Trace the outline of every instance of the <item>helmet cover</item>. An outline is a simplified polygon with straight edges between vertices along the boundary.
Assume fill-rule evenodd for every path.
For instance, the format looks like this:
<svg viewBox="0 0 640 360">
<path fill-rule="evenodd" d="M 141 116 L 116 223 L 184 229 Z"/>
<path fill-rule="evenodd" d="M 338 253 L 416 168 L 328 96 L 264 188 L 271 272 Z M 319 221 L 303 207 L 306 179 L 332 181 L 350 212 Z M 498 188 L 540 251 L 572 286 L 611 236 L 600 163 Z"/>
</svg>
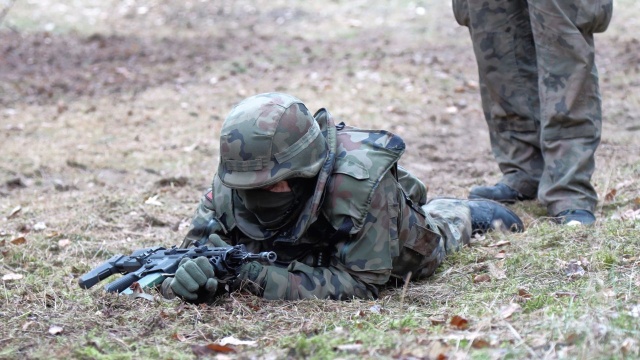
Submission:
<svg viewBox="0 0 640 360">
<path fill-rule="evenodd" d="M 248 189 L 265 187 L 283 180 L 296 177 L 311 178 L 318 174 L 328 154 L 328 146 L 317 122 L 301 100 L 283 93 L 266 93 L 249 97 L 235 106 L 226 118 L 221 129 L 220 142 L 220 160 L 218 168 L 218 175 L 224 185 L 233 189 Z"/>
</svg>

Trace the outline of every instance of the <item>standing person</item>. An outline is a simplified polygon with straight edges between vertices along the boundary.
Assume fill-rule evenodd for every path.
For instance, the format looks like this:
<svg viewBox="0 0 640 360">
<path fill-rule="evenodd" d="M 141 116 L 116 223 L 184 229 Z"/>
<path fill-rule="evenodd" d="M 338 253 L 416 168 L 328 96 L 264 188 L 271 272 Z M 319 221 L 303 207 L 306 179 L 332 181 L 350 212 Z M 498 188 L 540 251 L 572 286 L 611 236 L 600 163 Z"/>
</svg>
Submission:
<svg viewBox="0 0 640 360">
<path fill-rule="evenodd" d="M 458 23 L 469 28 L 479 72 L 481 98 L 486 120 L 489 127 L 491 147 L 503 175 L 501 180 L 494 186 L 479 186 L 471 189 L 469 198 L 485 198 L 507 203 L 538 198 L 547 208 L 548 214 L 561 224 L 573 223 L 590 224 L 595 222 L 594 212 L 597 202 L 597 195 L 591 181 L 595 165 L 594 154 L 600 141 L 602 114 L 595 55 L 593 34 L 605 31 L 611 19 L 614 0 L 588 0 L 572 1 L 550 0 L 452 0 L 455 17 Z"/>
<path fill-rule="evenodd" d="M 357 129 L 340 124 L 336 126 L 329 112 L 322 108 L 313 116 L 299 99 L 283 93 L 267 93 L 250 97 L 236 105 L 224 121 L 220 136 L 220 159 L 211 187 L 202 197 L 183 246 L 205 242 L 218 246 L 243 244 L 251 252 L 274 251 L 279 259 L 273 266 L 252 262 L 241 266 L 236 279 L 227 285 L 232 290 L 244 287 L 256 295 L 269 299 L 292 300 L 306 298 L 336 299 L 377 298 L 378 290 L 392 279 L 415 279 L 431 275 L 447 254 L 468 243 L 473 232 L 482 232 L 499 227 L 520 232 L 524 227 L 517 215 L 499 203 L 488 200 L 435 199 L 427 202 L 425 185 L 397 164 L 406 147 L 402 139 L 387 131 Z M 171 292 L 190 302 L 210 302 L 224 290 L 207 258 L 200 257 L 180 264 L 174 278 L 168 278 L 162 285 L 164 295 L 171 297 Z M 214 229 L 211 222 L 221 225 Z M 201 233 L 205 227 L 209 233 Z"/>
</svg>

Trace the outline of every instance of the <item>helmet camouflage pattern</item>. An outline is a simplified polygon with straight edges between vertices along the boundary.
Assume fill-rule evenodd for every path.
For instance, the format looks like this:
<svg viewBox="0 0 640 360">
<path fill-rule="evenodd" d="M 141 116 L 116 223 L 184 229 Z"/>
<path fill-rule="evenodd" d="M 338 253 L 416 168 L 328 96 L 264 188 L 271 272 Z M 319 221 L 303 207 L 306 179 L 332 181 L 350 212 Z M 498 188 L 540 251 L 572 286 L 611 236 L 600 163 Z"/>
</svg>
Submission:
<svg viewBox="0 0 640 360">
<path fill-rule="evenodd" d="M 264 187 L 289 178 L 298 177 L 310 178 L 316 176 L 325 162 L 328 150 L 328 146 L 317 122 L 301 100 L 283 93 L 266 93 L 249 97 L 235 106 L 224 121 L 220 137 L 220 161 L 217 174 L 225 186 L 236 189 L 247 189 Z"/>
</svg>

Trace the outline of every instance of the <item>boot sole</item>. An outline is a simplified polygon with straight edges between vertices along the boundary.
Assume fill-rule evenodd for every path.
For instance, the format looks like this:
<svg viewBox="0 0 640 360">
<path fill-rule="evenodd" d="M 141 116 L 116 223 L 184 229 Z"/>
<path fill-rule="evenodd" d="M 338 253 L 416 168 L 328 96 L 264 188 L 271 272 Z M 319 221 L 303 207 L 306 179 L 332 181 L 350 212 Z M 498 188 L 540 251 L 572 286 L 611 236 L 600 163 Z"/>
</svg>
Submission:
<svg viewBox="0 0 640 360">
<path fill-rule="evenodd" d="M 499 201 L 495 201 L 495 200 L 478 197 L 479 198 L 469 198 L 468 201 L 485 201 L 494 203 L 499 205 L 503 205 L 504 208 L 509 214 L 520 220 L 521 224 L 517 224 L 518 226 L 517 230 L 513 231 L 513 229 L 507 228 L 506 230 L 513 232 L 519 232 L 517 233 L 524 232 L 525 228 L 524 227 L 524 223 L 520 217 L 513 211 L 509 208 L 505 206 L 504 205 L 506 204 Z M 506 224 L 505 227 L 506 229 Z"/>
<path fill-rule="evenodd" d="M 497 202 L 503 204 L 510 204 L 510 205 L 514 204 L 518 201 L 520 201 L 521 200 L 513 199 L 504 199 L 500 200 L 489 198 L 482 197 L 477 195 L 471 195 L 471 193 L 468 197 L 469 200 L 487 200 Z"/>
</svg>

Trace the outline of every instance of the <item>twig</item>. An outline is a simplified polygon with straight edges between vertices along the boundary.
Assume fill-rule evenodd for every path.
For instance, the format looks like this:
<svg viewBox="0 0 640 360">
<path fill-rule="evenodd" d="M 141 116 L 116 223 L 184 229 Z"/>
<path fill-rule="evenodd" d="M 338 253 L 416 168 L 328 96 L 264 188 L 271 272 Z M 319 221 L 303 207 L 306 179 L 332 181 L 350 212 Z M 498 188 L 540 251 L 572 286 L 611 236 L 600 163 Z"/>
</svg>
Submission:
<svg viewBox="0 0 640 360">
<path fill-rule="evenodd" d="M 11 0 L 9 4 L 4 8 L 0 12 L 0 24 L 1 26 L 4 19 L 10 10 L 17 0 Z"/>
<path fill-rule="evenodd" d="M 511 325 L 507 320 L 503 321 L 515 337 L 520 341 L 522 345 L 526 348 L 533 358 L 539 358 L 532 348 L 528 346 L 519 334 Z"/>
<path fill-rule="evenodd" d="M 197 325 L 200 320 L 202 319 L 202 315 L 199 310 L 198 307 L 199 306 L 194 306 L 194 309 L 196 313 L 194 316 L 194 322 L 193 326 L 194 330 L 197 329 Z"/>
<path fill-rule="evenodd" d="M 400 308 L 402 312 L 403 310 L 403 305 L 405 296 L 408 289 L 409 283 L 412 274 L 410 271 L 406 276 L 404 280 L 405 282 L 401 295 L 400 304 Z"/>
<path fill-rule="evenodd" d="M 119 338 L 115 335 L 113 333 L 109 333 L 111 336 L 113 340 L 114 340 L 123 346 L 126 350 L 130 350 L 130 347 L 126 342 Z"/>
<path fill-rule="evenodd" d="M 23 273 L 26 271 L 22 269 L 14 269 L 5 264 L 2 264 L 2 268 L 3 267 L 13 273 L 17 273 L 21 272 Z"/>
<path fill-rule="evenodd" d="M 614 149 L 612 158 L 613 158 L 612 162 L 611 171 L 610 170 L 609 175 L 606 179 L 604 190 L 604 195 L 597 211 L 597 214 L 599 214 L 599 217 L 603 218 L 603 211 L 604 203 L 607 201 L 606 198 L 610 190 L 609 187 L 613 173 L 616 170 L 617 166 L 617 151 L 615 150 Z"/>
<path fill-rule="evenodd" d="M 5 297 L 7 308 L 9 305 L 8 294 L 5 282 L 3 280 L 3 285 Z"/>
</svg>

